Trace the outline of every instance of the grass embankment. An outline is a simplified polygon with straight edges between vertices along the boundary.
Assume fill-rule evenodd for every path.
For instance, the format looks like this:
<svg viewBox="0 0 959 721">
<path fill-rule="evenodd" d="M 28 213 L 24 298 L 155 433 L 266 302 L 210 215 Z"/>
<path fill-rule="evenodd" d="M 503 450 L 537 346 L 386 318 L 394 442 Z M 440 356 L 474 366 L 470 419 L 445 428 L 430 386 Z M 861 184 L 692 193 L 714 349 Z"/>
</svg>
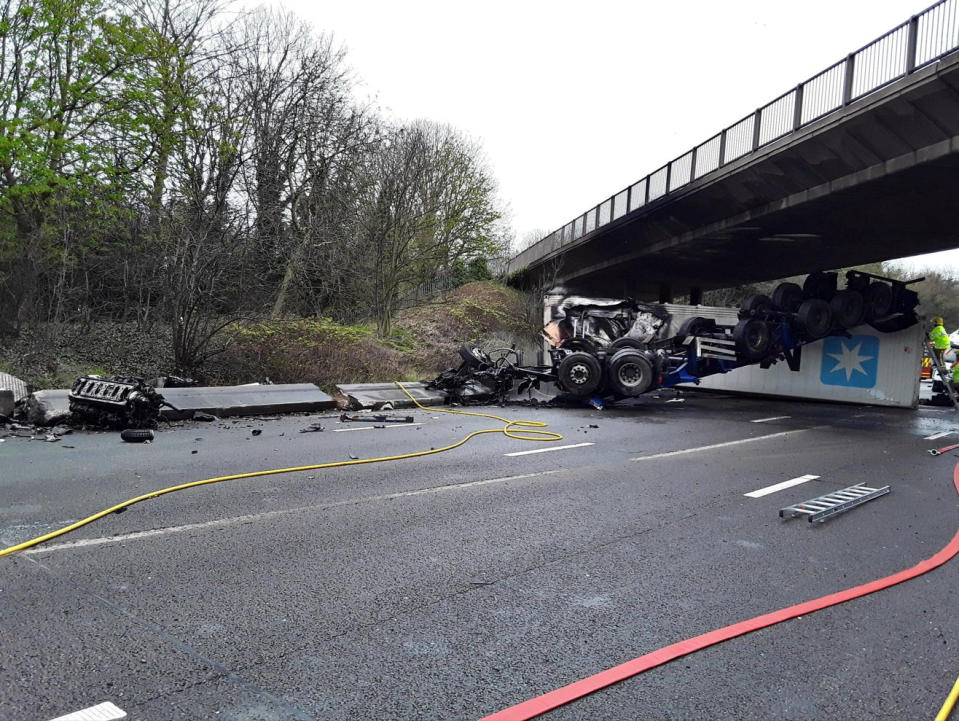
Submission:
<svg viewBox="0 0 959 721">
<path fill-rule="evenodd" d="M 371 325 L 342 325 L 323 318 L 270 321 L 233 326 L 220 337 L 227 349 L 193 373 L 200 381 L 214 385 L 261 381 L 267 378 L 277 383 L 312 382 L 331 393 L 335 384 L 429 378 L 459 362 L 457 350 L 464 342 L 490 347 L 527 343 L 535 334 L 538 309 L 528 307 L 525 295 L 493 282 L 475 282 L 454 289 L 435 302 L 398 312 L 390 338 L 379 338 Z M 149 378 L 173 373 L 170 333 L 164 329 L 141 332 L 132 324 L 96 323 L 85 329 L 77 325 L 44 326 L 0 347 L 0 369 L 24 379 L 32 388 L 69 387 L 77 376 L 90 372 L 105 375 L 130 375 Z"/>
</svg>

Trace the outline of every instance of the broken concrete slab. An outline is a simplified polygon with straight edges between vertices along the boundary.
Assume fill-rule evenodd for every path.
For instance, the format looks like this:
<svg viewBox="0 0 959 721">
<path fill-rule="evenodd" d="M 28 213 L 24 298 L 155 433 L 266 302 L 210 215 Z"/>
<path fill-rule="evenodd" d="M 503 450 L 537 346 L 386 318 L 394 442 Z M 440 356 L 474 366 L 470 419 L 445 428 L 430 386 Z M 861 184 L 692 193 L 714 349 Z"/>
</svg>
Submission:
<svg viewBox="0 0 959 721">
<path fill-rule="evenodd" d="M 319 389 L 316 385 L 308 383 L 295 384 L 253 385 L 214 387 L 163 388 L 161 392 L 165 400 L 180 409 L 163 408 L 160 412 L 161 419 L 178 420 L 193 418 L 194 411 L 221 417 L 321 411 L 336 407 L 333 398 Z"/>
<path fill-rule="evenodd" d="M 336 390 L 347 399 L 349 409 L 354 410 L 379 408 L 385 403 L 391 403 L 393 408 L 407 408 L 415 406 L 407 394 L 394 383 L 365 383 L 363 384 L 341 384 L 336 386 Z M 441 391 L 426 389 L 424 384 L 420 382 L 411 382 L 402 384 L 421 405 L 437 405 L 445 403 L 446 394 Z"/>
<path fill-rule="evenodd" d="M 18 378 L 5 372 L 0 372 L 0 390 L 11 391 L 13 396 L 14 404 L 24 399 L 28 396 L 28 391 L 25 382 Z"/>
<path fill-rule="evenodd" d="M 49 389 L 35 392 L 28 397 L 26 403 L 26 419 L 28 423 L 43 426 L 53 425 L 66 421 L 70 414 L 69 401 L 69 390 L 63 389 Z"/>
</svg>

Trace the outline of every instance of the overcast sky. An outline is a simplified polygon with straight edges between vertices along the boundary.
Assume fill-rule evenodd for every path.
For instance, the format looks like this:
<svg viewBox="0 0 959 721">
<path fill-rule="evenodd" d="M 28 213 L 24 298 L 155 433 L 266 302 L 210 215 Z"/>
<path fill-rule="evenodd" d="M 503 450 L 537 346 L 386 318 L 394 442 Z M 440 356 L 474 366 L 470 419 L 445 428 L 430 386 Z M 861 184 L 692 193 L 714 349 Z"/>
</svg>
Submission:
<svg viewBox="0 0 959 721">
<path fill-rule="evenodd" d="M 278 0 L 273 4 L 288 8 L 347 49 L 347 61 L 361 83 L 360 94 L 375 99 L 388 116 L 398 120 L 425 118 L 448 123 L 482 144 L 519 242 L 538 231 L 550 232 L 853 51 L 929 6 L 927 0 L 707 0 L 587 2 L 525 0 L 466 2 L 451 0 L 368 1 Z M 959 251 L 949 253 L 959 269 Z"/>
</svg>

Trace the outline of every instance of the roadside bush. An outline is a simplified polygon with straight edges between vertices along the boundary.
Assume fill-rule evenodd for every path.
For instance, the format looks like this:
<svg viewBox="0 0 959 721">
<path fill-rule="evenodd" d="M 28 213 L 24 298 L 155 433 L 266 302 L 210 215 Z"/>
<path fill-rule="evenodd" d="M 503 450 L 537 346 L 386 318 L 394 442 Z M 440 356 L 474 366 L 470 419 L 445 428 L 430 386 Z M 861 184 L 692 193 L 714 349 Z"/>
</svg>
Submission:
<svg viewBox="0 0 959 721">
<path fill-rule="evenodd" d="M 272 321 L 230 329 L 233 339 L 230 347 L 217 362 L 224 382 L 240 383 L 268 379 L 278 383 L 312 382 L 330 392 L 335 384 L 410 379 L 411 373 L 405 353 L 379 343 L 373 330 L 365 326 L 344 326 L 324 318 L 286 321 Z"/>
</svg>

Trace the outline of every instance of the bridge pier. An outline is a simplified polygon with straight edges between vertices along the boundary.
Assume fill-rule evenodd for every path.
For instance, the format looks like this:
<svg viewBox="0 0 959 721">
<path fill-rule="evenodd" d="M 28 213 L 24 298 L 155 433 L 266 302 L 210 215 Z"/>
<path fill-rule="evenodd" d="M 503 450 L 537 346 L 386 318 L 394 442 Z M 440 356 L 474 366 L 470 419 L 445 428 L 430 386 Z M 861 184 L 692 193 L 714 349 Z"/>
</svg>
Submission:
<svg viewBox="0 0 959 721">
<path fill-rule="evenodd" d="M 673 303 L 673 297 L 671 287 L 668 285 L 660 285 L 659 290 L 659 303 Z"/>
<path fill-rule="evenodd" d="M 694 305 L 702 305 L 703 291 L 701 287 L 695 286 L 690 289 L 689 300 L 689 304 Z"/>
</svg>

